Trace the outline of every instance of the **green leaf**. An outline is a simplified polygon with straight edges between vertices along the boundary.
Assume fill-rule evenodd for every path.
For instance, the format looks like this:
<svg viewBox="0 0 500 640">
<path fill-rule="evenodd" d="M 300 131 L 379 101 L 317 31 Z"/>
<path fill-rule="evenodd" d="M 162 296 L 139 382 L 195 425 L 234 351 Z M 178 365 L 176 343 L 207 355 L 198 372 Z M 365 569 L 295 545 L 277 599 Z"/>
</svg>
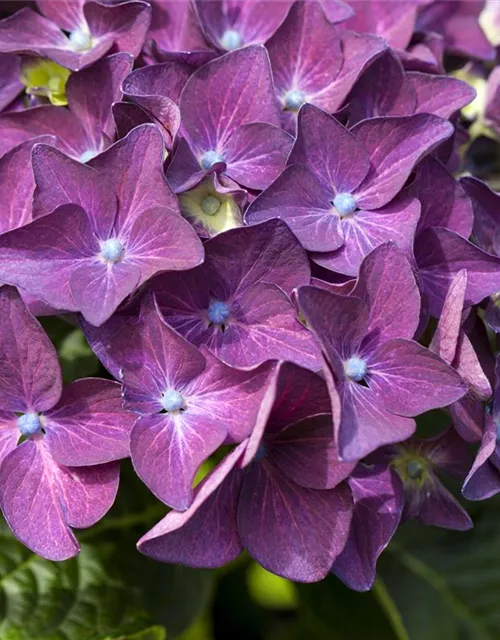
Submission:
<svg viewBox="0 0 500 640">
<path fill-rule="evenodd" d="M 297 605 L 297 598 L 296 589 L 293 583 L 285 579 L 270 573 L 255 562 L 250 564 L 247 573 L 247 579 L 249 591 L 252 597 L 256 603 L 265 608 L 287 610 L 293 610 Z"/>
<path fill-rule="evenodd" d="M 35 555 L 14 539 L 5 526 L 0 526 L 0 639 L 5 640 L 99 640 L 111 635 L 135 633 L 149 626 L 151 622 L 149 613 L 137 604 L 137 590 L 106 570 L 106 558 L 110 556 L 112 549 L 83 546 L 82 552 L 77 558 L 61 563 L 50 562 Z"/>
<path fill-rule="evenodd" d="M 167 639 L 166 630 L 162 627 L 156 625 L 130 635 L 122 635 L 118 637 L 109 638 L 105 640 L 163 640 Z"/>
<path fill-rule="evenodd" d="M 58 352 L 63 375 L 63 379 L 66 384 L 74 380 L 85 377 L 96 375 L 100 369 L 100 363 L 88 345 L 82 332 L 80 329 L 74 329 L 64 337 L 60 343 Z"/>
</svg>

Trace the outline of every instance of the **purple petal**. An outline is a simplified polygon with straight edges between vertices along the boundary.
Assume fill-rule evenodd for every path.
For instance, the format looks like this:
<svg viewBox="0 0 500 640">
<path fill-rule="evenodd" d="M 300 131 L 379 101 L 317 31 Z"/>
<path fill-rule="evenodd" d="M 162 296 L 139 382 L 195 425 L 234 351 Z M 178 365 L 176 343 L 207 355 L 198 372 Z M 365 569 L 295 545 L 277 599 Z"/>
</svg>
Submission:
<svg viewBox="0 0 500 640">
<path fill-rule="evenodd" d="M 338 453 L 334 440 L 334 433 L 332 415 L 319 415 L 290 425 L 283 429 L 267 444 L 270 460 L 290 479 L 302 487 L 314 489 L 332 489 L 349 476 L 356 464 L 340 462 Z M 269 424 L 274 427 L 273 421 Z"/>
<path fill-rule="evenodd" d="M 40 143 L 49 143 L 56 139 L 49 136 L 41 136 L 22 143 L 0 158 L 0 183 L 2 187 L 2 215 L 0 219 L 0 233 L 20 227 L 32 221 L 32 202 L 35 185 L 31 163 L 32 150 L 34 145 Z"/>
<path fill-rule="evenodd" d="M 235 130 L 229 138 L 224 148 L 224 154 L 227 164 L 227 174 L 239 184 L 251 189 L 262 190 L 269 186 L 285 168 L 287 158 L 294 141 L 293 137 L 281 129 L 268 124 L 259 122 L 243 125 Z"/>
<path fill-rule="evenodd" d="M 81 29 L 86 26 L 83 12 L 84 0 L 38 0 L 37 5 L 42 14 L 49 20 L 53 22 L 63 30 L 70 31 Z"/>
<path fill-rule="evenodd" d="M 465 332 L 461 332 L 459 336 L 455 358 L 453 366 L 465 382 L 479 399 L 486 400 L 491 396 L 492 390 L 489 381 L 473 346 L 469 338 Z"/>
<path fill-rule="evenodd" d="M 475 98 L 476 94 L 475 90 L 465 82 L 452 77 L 435 75 L 417 72 L 408 72 L 408 78 L 415 91 L 417 98 L 417 102 L 415 113 L 423 113 L 432 114 L 447 119 L 468 104 Z"/>
<path fill-rule="evenodd" d="M 239 461 L 247 443 L 243 442 L 222 461 L 204 480 L 195 490 L 195 496 L 190 508 L 182 513 L 172 511 L 139 540 L 138 545 L 139 551 L 157 560 L 203 568 L 219 567 L 233 560 L 240 554 L 242 547 L 237 526 L 237 510 L 243 474 L 236 466 Z"/>
<path fill-rule="evenodd" d="M 246 473 L 242 488 L 238 511 L 238 526 L 243 544 L 250 554 L 266 569 L 283 577 L 300 582 L 315 582 L 326 576 L 334 560 L 344 547 L 348 535 L 352 512 L 351 492 L 345 484 L 330 490 L 318 491 L 301 487 L 283 475 L 270 463 L 265 460 L 251 466 Z"/>
<path fill-rule="evenodd" d="M 410 1 L 389 2 L 373 0 L 369 1 L 356 2 L 355 9 L 355 16 L 346 22 L 347 28 L 360 33 L 375 33 L 387 40 L 391 47 L 404 50 L 408 46 L 414 30 L 417 8 L 417 3 Z"/>
<path fill-rule="evenodd" d="M 86 466 L 100 464 L 124 458 L 129 456 L 129 443 L 130 433 L 137 416 L 123 409 L 122 404 L 121 385 L 112 381 L 88 378 L 78 380 L 65 388 L 57 406 L 45 414 L 46 443 L 54 459 L 60 464 L 71 466 Z"/>
<path fill-rule="evenodd" d="M 404 338 L 413 339 L 418 326 L 420 313 L 420 294 L 411 265 L 404 253 L 391 243 L 387 243 L 378 247 L 363 261 L 357 283 L 351 294 L 364 300 L 369 308 L 369 322 L 368 331 L 375 334 L 376 339 Z M 404 306 L 400 305 L 402 299 L 406 300 Z"/>
<path fill-rule="evenodd" d="M 427 114 L 419 114 L 414 116 L 383 118 L 376 118 L 359 123 L 351 131 L 366 149 L 371 163 L 370 169 L 365 179 L 356 192 L 356 200 L 360 208 L 374 209 L 388 203 L 401 189 L 416 164 L 454 133 L 454 128 L 450 123 L 438 117 Z"/>
<path fill-rule="evenodd" d="M 20 80 L 20 75 L 21 57 L 10 54 L 0 54 L 0 111 L 7 107 L 22 91 L 24 87 Z"/>
<path fill-rule="evenodd" d="M 155 0 L 151 2 L 152 10 L 152 20 L 148 35 L 153 40 L 164 50 L 168 52 L 185 52 L 188 57 L 190 52 L 207 49 L 208 46 L 202 32 L 201 26 L 192 3 L 188 2 L 178 2 L 178 0 Z"/>
<path fill-rule="evenodd" d="M 253 122 L 266 122 L 279 127 L 280 123 L 278 109 L 274 94 L 270 66 L 266 50 L 260 46 L 253 46 L 231 52 L 209 63 L 194 73 L 188 81 L 182 93 L 180 103 L 183 131 L 193 150 L 200 153 L 224 147 L 229 138 L 241 125 Z"/>
<path fill-rule="evenodd" d="M 496 466 L 490 460 L 497 448 L 497 427 L 494 420 L 490 417 L 487 417 L 485 427 L 480 446 L 472 467 L 463 484 L 462 492 L 465 497 L 470 500 L 479 500 L 486 499 L 496 494 L 500 491 L 500 474 Z"/>
<path fill-rule="evenodd" d="M 29 312 L 16 290 L 9 287 L 0 287 L 0 385 L 1 407 L 3 411 L 25 412 L 30 411 L 46 411 L 56 404 L 61 394 L 62 385 L 61 374 L 56 352 L 51 342 L 38 322 Z"/>
<path fill-rule="evenodd" d="M 454 277 L 449 287 L 436 330 L 429 347 L 431 351 L 437 354 L 447 363 L 451 365 L 455 358 L 462 321 L 462 312 L 464 308 L 464 303 L 467 284 L 467 271 L 462 268 Z"/>
<path fill-rule="evenodd" d="M 16 448 L 20 435 L 20 434 L 17 424 L 17 418 L 15 414 L 8 412 L 0 411 L 0 464 L 2 463 L 7 454 Z"/>
<path fill-rule="evenodd" d="M 401 339 L 394 339 L 386 342 L 377 348 L 370 357 L 368 366 L 370 391 L 383 405 L 390 412 L 404 416 L 415 416 L 430 410 L 446 406 L 460 399 L 466 393 L 466 388 L 455 371 L 437 356 L 417 343 Z"/>
<path fill-rule="evenodd" d="M 328 186 L 334 189 L 334 193 L 352 193 L 362 182 L 367 175 L 370 167 L 370 160 L 365 148 L 355 135 L 342 126 L 336 119 L 310 104 L 306 104 L 301 108 L 298 118 L 298 135 L 288 161 L 289 164 L 305 164 Z"/>
<path fill-rule="evenodd" d="M 339 248 L 343 243 L 343 238 L 340 217 L 335 214 L 331 203 L 333 196 L 333 190 L 325 188 L 313 172 L 305 166 L 297 165 L 291 165 L 261 194 L 256 198 L 247 210 L 245 216 L 246 222 L 251 225 L 274 218 L 280 218 L 284 220 L 300 241 L 306 250 L 313 251 L 332 251 Z"/>
<path fill-rule="evenodd" d="M 378 466 L 373 469 L 361 468 L 349 481 L 354 500 L 354 512 L 349 537 L 343 550 L 334 563 L 331 571 L 349 587 L 357 591 L 367 591 L 372 588 L 376 575 L 376 563 L 381 553 L 387 546 L 399 525 L 404 502 L 403 486 L 397 474 L 390 468 Z"/>
<path fill-rule="evenodd" d="M 469 242 L 464 238 L 453 232 L 443 228 L 427 229 L 421 233 L 416 242 L 415 253 L 417 262 L 428 299 L 429 309 L 433 316 L 439 317 L 450 284 L 455 274 L 462 269 L 467 269 L 468 281 L 465 299 L 465 306 L 471 306 L 478 303 L 484 298 L 500 290 L 500 259 L 483 251 Z"/>
<path fill-rule="evenodd" d="M 473 177 L 463 178 L 459 181 L 471 200 L 473 209 L 474 221 L 474 227 L 473 232 L 480 246 L 487 251 L 493 252 L 494 237 L 500 223 L 499 206 L 500 208 L 500 195 L 494 191 L 485 183 Z M 471 233 L 465 234 L 461 233 L 467 238 Z"/>
</svg>

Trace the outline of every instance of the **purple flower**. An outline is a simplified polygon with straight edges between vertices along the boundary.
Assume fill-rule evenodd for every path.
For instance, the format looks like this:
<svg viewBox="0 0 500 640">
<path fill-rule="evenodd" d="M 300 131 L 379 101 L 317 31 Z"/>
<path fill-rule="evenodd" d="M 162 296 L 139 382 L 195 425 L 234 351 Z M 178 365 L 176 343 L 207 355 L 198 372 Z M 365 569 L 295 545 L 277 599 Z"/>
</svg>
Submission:
<svg viewBox="0 0 500 640">
<path fill-rule="evenodd" d="M 343 38 L 327 18 L 321 6 L 316 2 L 299 1 L 293 4 L 287 17 L 279 29 L 266 45 L 271 61 L 277 96 L 283 109 L 282 118 L 283 124 L 291 133 L 295 132 L 295 116 L 302 104 L 311 103 L 330 113 L 338 110 L 361 74 L 386 48 L 384 41 L 375 37 L 356 34 L 348 32 Z"/>
<path fill-rule="evenodd" d="M 420 211 L 419 201 L 405 197 L 397 197 L 415 165 L 453 132 L 452 124 L 435 116 L 422 114 L 406 117 L 374 118 L 361 122 L 349 131 L 335 119 L 314 106 L 306 104 L 300 110 L 298 124 L 298 136 L 288 160 L 289 165 L 276 181 L 252 203 L 245 217 L 250 224 L 280 216 L 287 223 L 317 264 L 342 274 L 357 275 L 361 262 L 375 247 L 390 240 L 397 242 L 398 246 L 411 255 L 415 231 Z"/>
<path fill-rule="evenodd" d="M 50 59 L 64 67 L 76 71 L 91 65 L 108 53 L 125 52 L 137 57 L 140 51 L 150 23 L 151 9 L 146 2 L 133 0 L 112 5 L 94 1 L 80 0 L 40 0 L 38 4 L 43 16 L 28 8 L 24 8 L 0 22 L 0 52 L 34 55 Z"/>
<path fill-rule="evenodd" d="M 285 18 L 289 10 L 292 0 L 269 1 L 225 0 L 195 0 L 196 8 L 203 30 L 208 40 L 215 49 L 222 52 L 235 50 L 248 45 L 257 44 L 263 44 L 276 30 Z"/>
<path fill-rule="evenodd" d="M 341 409 L 341 420 L 335 425 L 337 442 L 342 459 L 351 460 L 360 459 L 382 445 L 406 440 L 415 431 L 415 421 L 411 418 L 432 409 L 449 405 L 462 397 L 467 390 L 457 373 L 446 363 L 412 339 L 419 324 L 420 296 L 410 264 L 404 256 L 394 245 L 387 244 L 380 247 L 364 260 L 356 286 L 350 296 L 343 296 L 312 287 L 301 287 L 297 294 L 299 307 L 307 323 L 320 342 L 325 358 L 324 374 L 329 382 L 332 406 Z"/>
<path fill-rule="evenodd" d="M 0 290 L 0 410 L 1 418 L 0 441 L 0 505 L 7 521 L 16 536 L 35 553 L 52 560 L 63 560 L 77 554 L 80 547 L 70 528 L 86 528 L 97 522 L 111 507 L 118 487 L 119 465 L 115 461 L 129 455 L 129 437 L 135 416 L 121 407 L 121 386 L 115 382 L 90 378 L 78 380 L 62 390 L 61 373 L 54 348 L 36 319 L 30 314 L 14 289 L 3 286 Z M 21 436 L 25 440 L 16 446 Z"/>
<path fill-rule="evenodd" d="M 158 304 L 168 323 L 188 340 L 198 347 L 204 346 L 221 360 L 232 366 L 253 366 L 271 358 L 289 360 L 314 370 L 320 368 L 320 353 L 314 337 L 301 323 L 289 296 L 295 287 L 310 283 L 310 272 L 307 256 L 296 239 L 285 224 L 276 220 L 249 228 L 234 229 L 221 234 L 205 243 L 205 262 L 197 268 L 177 274 L 171 273 L 156 277 L 150 285 L 156 296 Z"/>
<path fill-rule="evenodd" d="M 387 547 L 399 524 L 404 504 L 404 492 L 402 483 L 395 471 L 384 465 L 374 465 L 366 466 L 360 465 L 348 480 L 353 496 L 354 508 L 349 536 L 345 547 L 333 564 L 332 572 L 350 588 L 359 591 L 366 591 L 372 588 L 376 575 L 376 563 L 383 550 Z"/>
<path fill-rule="evenodd" d="M 429 348 L 455 369 L 469 388 L 467 395 L 449 407 L 455 427 L 463 439 L 473 442 L 481 439 L 481 426 L 478 422 L 477 416 L 482 416 L 483 410 L 482 401 L 486 400 L 491 396 L 492 390 L 488 379 L 485 374 L 469 338 L 462 327 L 463 323 L 462 315 L 467 284 L 467 272 L 463 270 L 457 273 L 450 286 L 437 327 Z"/>
<path fill-rule="evenodd" d="M 120 366 L 120 374 L 124 387 L 123 394 L 125 406 L 139 414 L 131 435 L 131 458 L 137 474 L 160 500 L 179 510 L 187 509 L 193 500 L 193 481 L 198 468 L 223 442 L 230 443 L 240 442 L 250 436 L 255 425 L 268 384 L 272 363 L 266 363 L 256 369 L 238 370 L 227 366 L 207 352 L 202 353 L 166 324 L 157 307 L 153 296 L 148 294 L 143 301 L 139 322 L 132 327 L 126 327 L 108 344 Z"/>
<path fill-rule="evenodd" d="M 473 465 L 464 483 L 462 491 L 464 496 L 470 500 L 481 500 L 486 499 L 500 492 L 500 458 L 499 435 L 500 413 L 500 359 L 497 355 L 495 370 L 495 384 L 493 400 L 490 406 L 486 407 L 485 414 L 485 424 L 480 446 Z"/>
<path fill-rule="evenodd" d="M 210 172 L 222 173 L 243 187 L 260 190 L 268 186 L 285 167 L 287 156 L 294 139 L 281 129 L 278 105 L 275 97 L 271 71 L 266 50 L 261 46 L 251 46 L 225 55 L 201 67 L 189 78 L 180 97 L 180 105 L 183 139 L 179 144 L 167 172 L 169 183 L 176 192 L 185 190 L 195 185 Z"/>
<path fill-rule="evenodd" d="M 457 530 L 468 530 L 473 526 L 470 517 L 448 489 L 440 481 L 436 473 L 442 471 L 451 476 L 460 479 L 464 477 L 470 464 L 470 454 L 467 446 L 451 427 L 430 439 L 411 438 L 408 442 L 375 454 L 380 457 L 392 458 L 391 465 L 398 472 L 404 484 L 405 500 L 403 519 L 419 519 L 423 524 Z"/>
<path fill-rule="evenodd" d="M 329 413 L 328 395 L 324 381 L 315 374 L 290 363 L 282 363 L 277 369 L 265 402 L 267 410 L 259 415 L 259 422 L 251 437 L 239 445 L 196 489 L 193 504 L 183 513 L 172 511 L 139 541 L 138 547 L 141 552 L 158 560 L 198 567 L 215 567 L 223 565 L 237 557 L 244 547 L 264 568 L 290 579 L 301 582 L 312 582 L 324 578 L 346 543 L 352 512 L 351 491 L 343 481 L 351 472 L 353 465 L 339 462 L 333 441 L 332 417 Z"/>
<path fill-rule="evenodd" d="M 90 323 L 98 325 L 106 321 L 122 301 L 140 285 L 159 271 L 185 269 L 199 264 L 203 258 L 203 248 L 194 230 L 178 213 L 176 201 L 164 178 L 162 167 L 163 141 L 158 129 L 150 124 L 136 129 L 94 160 L 89 167 L 72 160 L 51 147 L 39 145 L 32 155 L 37 186 L 34 204 L 34 221 L 29 225 L 0 236 L 0 281 L 16 285 L 30 295 L 40 298 L 56 309 L 81 312 Z"/>
<path fill-rule="evenodd" d="M 82 162 L 86 162 L 106 149 L 115 139 L 115 126 L 112 113 L 112 104 L 121 99 L 121 83 L 132 68 L 133 59 L 129 54 L 121 53 L 104 58 L 91 67 L 70 75 L 66 87 L 68 109 L 47 105 L 12 113 L 0 114 L 0 155 L 19 144 L 36 136 L 50 134 L 57 138 L 55 145 L 68 155 Z"/>
<path fill-rule="evenodd" d="M 17 97 L 23 89 L 23 85 L 20 79 L 21 67 L 21 61 L 20 57 L 12 54 L 0 54 L 0 112 L 9 106 Z"/>
</svg>

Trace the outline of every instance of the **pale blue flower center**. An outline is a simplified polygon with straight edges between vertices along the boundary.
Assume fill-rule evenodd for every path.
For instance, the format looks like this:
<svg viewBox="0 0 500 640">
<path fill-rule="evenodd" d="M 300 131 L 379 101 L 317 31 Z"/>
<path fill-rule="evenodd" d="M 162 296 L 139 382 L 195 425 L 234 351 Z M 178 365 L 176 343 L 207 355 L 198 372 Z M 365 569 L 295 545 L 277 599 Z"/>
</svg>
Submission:
<svg viewBox="0 0 500 640">
<path fill-rule="evenodd" d="M 213 150 L 209 150 L 203 154 L 200 160 L 200 164 L 202 168 L 206 170 L 210 169 L 213 165 L 217 163 L 224 162 L 224 157 L 218 152 Z"/>
<path fill-rule="evenodd" d="M 28 413 L 20 416 L 17 420 L 17 425 L 19 430 L 23 436 L 30 436 L 36 433 L 41 432 L 42 426 L 39 415 L 36 413 Z"/>
<path fill-rule="evenodd" d="M 162 394 L 161 403 L 164 409 L 169 412 L 178 411 L 185 407 L 185 402 L 184 398 L 181 393 L 173 389 L 169 389 Z"/>
<path fill-rule="evenodd" d="M 201 203 L 201 207 L 204 213 L 208 215 L 213 215 L 217 213 L 220 209 L 221 203 L 217 197 L 209 195 L 203 199 Z"/>
<path fill-rule="evenodd" d="M 222 47 L 227 50 L 230 51 L 237 49 L 242 46 L 242 36 L 237 30 L 229 29 L 225 31 L 220 40 Z"/>
<path fill-rule="evenodd" d="M 305 95 L 301 91 L 296 89 L 292 89 L 287 92 L 284 96 L 284 102 L 286 109 L 294 111 L 298 110 L 305 102 Z"/>
<path fill-rule="evenodd" d="M 422 476 L 425 470 L 423 465 L 420 461 L 416 460 L 410 460 L 406 466 L 406 471 L 409 478 L 413 480 L 419 480 Z"/>
<path fill-rule="evenodd" d="M 211 323 L 217 325 L 223 325 L 228 319 L 230 315 L 230 310 L 229 306 L 225 303 L 218 300 L 214 300 L 210 302 L 208 310 L 208 318 Z"/>
<path fill-rule="evenodd" d="M 333 204 L 340 216 L 346 216 L 351 214 L 355 212 L 357 208 L 357 204 L 355 198 L 351 194 L 347 193 L 341 193 L 336 195 L 333 201 Z"/>
<path fill-rule="evenodd" d="M 101 256 L 103 260 L 109 263 L 115 263 L 119 261 L 122 256 L 123 252 L 123 246 L 121 242 L 116 238 L 110 238 L 103 243 L 101 247 Z"/>
<path fill-rule="evenodd" d="M 366 374 L 367 370 L 367 365 L 366 361 L 360 358 L 356 357 L 350 357 L 344 364 L 344 371 L 346 376 L 354 381 L 359 382 L 363 380 Z"/>
<path fill-rule="evenodd" d="M 80 30 L 76 30 L 70 33 L 69 38 L 71 44 L 71 48 L 75 51 L 79 52 L 87 50 L 92 48 L 92 38 L 90 33 L 86 31 Z"/>
<path fill-rule="evenodd" d="M 267 447 L 265 443 L 260 443 L 259 447 L 255 456 L 255 460 L 258 461 L 262 460 L 267 454 Z"/>
<path fill-rule="evenodd" d="M 86 163 L 98 155 L 98 152 L 91 150 L 87 150 L 80 156 L 79 161 L 82 163 Z"/>
</svg>

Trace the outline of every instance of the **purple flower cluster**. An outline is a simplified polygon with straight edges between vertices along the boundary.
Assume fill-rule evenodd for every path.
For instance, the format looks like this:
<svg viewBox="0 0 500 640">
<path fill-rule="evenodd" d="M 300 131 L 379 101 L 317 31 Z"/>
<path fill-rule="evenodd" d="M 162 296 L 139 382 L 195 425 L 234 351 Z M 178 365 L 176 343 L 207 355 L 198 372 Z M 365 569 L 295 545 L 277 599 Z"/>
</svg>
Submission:
<svg viewBox="0 0 500 640">
<path fill-rule="evenodd" d="M 500 195 L 475 177 L 458 179 L 467 133 L 459 112 L 476 97 L 470 85 L 444 71 L 450 55 L 483 66 L 497 54 L 478 24 L 482 2 L 295 0 L 37 0 L 0 21 L 0 505 L 11 530 L 23 543 L 46 559 L 61 560 L 77 555 L 80 546 L 72 530 L 93 525 L 112 507 L 119 484 L 119 460 L 130 456 L 136 474 L 171 511 L 137 542 L 139 551 L 158 560 L 198 567 L 219 567 L 246 551 L 269 571 L 300 582 L 318 581 L 331 571 L 353 589 L 366 590 L 373 584 L 377 559 L 403 520 L 416 517 L 426 524 L 463 530 L 473 525 L 465 510 L 441 480 L 441 474 L 458 477 L 465 497 L 476 501 L 500 492 L 500 359 L 496 361 L 496 332 L 500 332 Z M 57 353 L 35 316 L 58 314 L 78 324 L 103 367 L 118 381 L 86 377 L 63 388 Z M 449 426 L 429 439 L 416 438 L 416 416 L 443 408 Z M 500 122 L 499 82 L 492 80 L 486 112 L 489 123 Z"/>
</svg>

